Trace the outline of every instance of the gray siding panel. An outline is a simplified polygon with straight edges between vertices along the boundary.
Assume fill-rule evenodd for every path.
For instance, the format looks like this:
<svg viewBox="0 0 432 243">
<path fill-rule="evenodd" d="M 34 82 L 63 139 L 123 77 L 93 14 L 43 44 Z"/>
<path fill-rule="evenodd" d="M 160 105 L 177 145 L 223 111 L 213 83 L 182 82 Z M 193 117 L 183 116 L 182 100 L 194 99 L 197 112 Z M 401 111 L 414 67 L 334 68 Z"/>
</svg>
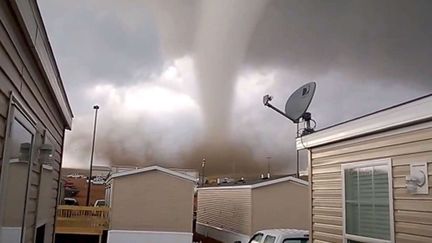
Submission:
<svg viewBox="0 0 432 243">
<path fill-rule="evenodd" d="M 44 26 L 42 18 L 40 16 L 36 0 L 22 1 L 14 0 L 10 0 L 11 4 L 14 8 L 18 16 L 17 18 L 20 22 L 22 27 L 25 31 L 27 39 L 32 47 L 33 53 L 37 60 L 40 69 L 45 71 L 43 72 L 45 79 L 50 85 L 50 89 L 57 101 L 55 107 L 59 107 L 62 112 L 60 113 L 65 120 L 68 127 L 71 123 L 72 118 L 72 114 L 61 80 L 60 76 Z M 36 30 L 36 34 L 31 34 Z"/>
<path fill-rule="evenodd" d="M 6 119 L 8 111 L 9 100 L 7 96 L 2 92 L 0 92 L 0 117 L 4 118 L 4 120 Z M 3 135 L 4 138 L 4 132 L 6 131 L 3 131 L 2 135 Z M 2 81 L 1 78 L 0 81 Z M 4 81 L 6 81 L 5 79 Z"/>
<path fill-rule="evenodd" d="M 4 70 L 11 80 L 16 83 L 17 89 L 22 92 L 21 84 L 26 84 L 28 92 L 32 92 L 31 96 L 24 94 L 27 98 L 35 97 L 30 101 L 30 108 L 32 109 L 40 107 L 43 108 L 34 111 L 36 115 L 41 115 L 47 125 L 51 125 L 50 130 L 52 132 L 56 131 L 56 140 L 61 143 L 61 137 L 62 129 L 61 116 L 52 96 L 49 94 L 48 87 L 41 73 L 37 69 L 37 65 L 32 55 L 30 50 L 26 45 L 25 39 L 24 37 L 13 32 L 19 30 L 19 26 L 14 22 L 10 20 L 12 16 L 6 12 L 2 19 L 1 31 L 5 34 L 1 41 L 2 45 L 10 48 L 5 48 L 7 55 L 15 58 L 8 58 L 5 62 L 6 67 L 10 67 Z M 29 74 L 29 70 L 33 70 Z"/>
<path fill-rule="evenodd" d="M 6 128 L 5 124 L 9 103 L 9 98 L 11 91 L 19 99 L 24 107 L 36 121 L 36 129 L 42 133 L 45 129 L 53 139 L 52 144 L 55 148 L 53 169 L 52 173 L 53 179 L 46 189 L 49 195 L 46 205 L 41 205 L 44 209 L 45 215 L 38 215 L 38 210 L 40 183 L 40 165 L 36 163 L 32 165 L 28 198 L 25 238 L 25 242 L 33 242 L 37 222 L 36 217 L 41 221 L 47 222 L 46 228 L 47 242 L 51 242 L 52 238 L 58 181 L 60 172 L 64 130 L 67 124 L 53 95 L 48 84 L 47 76 L 58 75 L 55 70 L 49 74 L 44 72 L 33 52 L 33 46 L 28 44 L 28 36 L 35 40 L 37 31 L 40 27 L 35 18 L 35 0 L 27 1 L 0 1 L 0 152 L 3 151 L 5 140 L 4 136 Z M 14 14 L 16 4 L 26 20 L 26 27 L 31 31 L 27 34 L 18 23 L 19 18 Z M 35 41 L 47 50 L 49 43 L 44 43 L 39 40 Z M 30 6 L 23 8 L 22 4 Z M 46 65 L 46 60 L 42 60 Z"/>
</svg>

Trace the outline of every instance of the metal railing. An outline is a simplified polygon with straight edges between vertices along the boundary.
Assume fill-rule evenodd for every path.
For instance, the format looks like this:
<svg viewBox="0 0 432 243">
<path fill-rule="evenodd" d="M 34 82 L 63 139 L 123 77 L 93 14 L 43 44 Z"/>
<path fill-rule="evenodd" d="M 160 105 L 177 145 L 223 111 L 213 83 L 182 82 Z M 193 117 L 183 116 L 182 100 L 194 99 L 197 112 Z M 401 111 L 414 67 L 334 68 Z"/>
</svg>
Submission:
<svg viewBox="0 0 432 243">
<path fill-rule="evenodd" d="M 64 205 L 59 205 L 57 209 L 56 227 L 55 232 L 58 234 L 72 234 L 95 235 L 102 235 L 103 231 L 104 230 L 108 229 L 109 223 L 109 208 L 107 207 L 76 206 Z"/>
</svg>

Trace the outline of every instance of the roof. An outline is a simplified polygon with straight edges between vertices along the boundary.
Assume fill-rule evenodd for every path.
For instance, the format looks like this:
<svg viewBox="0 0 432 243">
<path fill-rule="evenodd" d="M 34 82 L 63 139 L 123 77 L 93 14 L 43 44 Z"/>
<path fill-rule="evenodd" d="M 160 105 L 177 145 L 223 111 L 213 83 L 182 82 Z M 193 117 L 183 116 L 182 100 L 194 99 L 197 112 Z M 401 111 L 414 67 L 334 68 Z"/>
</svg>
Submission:
<svg viewBox="0 0 432 243">
<path fill-rule="evenodd" d="M 35 0 L 29 1 L 21 1 L 16 0 L 10 1 L 13 5 L 14 14 L 21 20 L 17 22 L 21 25 L 22 30 L 26 32 L 27 34 L 26 38 L 28 43 L 32 48 L 31 49 L 35 58 L 39 63 L 40 68 L 42 69 L 42 73 L 45 77 L 51 92 L 60 110 L 65 122 L 67 128 L 70 129 L 71 127 L 73 115 L 63 84 L 60 74 L 45 28 L 39 9 Z"/>
<path fill-rule="evenodd" d="M 296 146 L 298 150 L 308 148 L 316 147 L 322 145 L 341 141 L 354 138 L 373 134 L 407 126 L 418 124 L 424 122 L 432 121 L 432 94 L 430 94 L 425 96 L 384 109 L 326 128 L 311 134 L 296 139 Z"/>
<path fill-rule="evenodd" d="M 130 170 L 122 172 L 112 174 L 108 179 L 107 182 L 115 178 L 138 174 L 153 171 L 158 171 L 174 176 L 194 182 L 196 182 L 196 178 L 193 177 L 183 173 L 178 172 L 168 169 L 158 166 L 151 166 L 143 168 L 134 170 Z"/>
<path fill-rule="evenodd" d="M 309 238 L 309 233 L 307 230 L 289 229 L 269 229 L 267 230 L 261 230 L 257 232 L 265 234 L 263 235 L 282 236 L 282 238 L 301 238 L 306 237 L 304 238 Z"/>
<path fill-rule="evenodd" d="M 283 176 L 285 177 L 281 177 L 272 179 L 263 179 L 251 181 L 249 181 L 245 183 L 240 184 L 230 183 L 223 184 L 215 186 L 210 186 L 202 187 L 198 188 L 198 190 L 229 189 L 253 189 L 271 185 L 283 182 L 287 182 L 287 181 L 296 183 L 301 185 L 308 186 L 309 184 L 308 182 L 294 177 L 292 176 Z"/>
</svg>

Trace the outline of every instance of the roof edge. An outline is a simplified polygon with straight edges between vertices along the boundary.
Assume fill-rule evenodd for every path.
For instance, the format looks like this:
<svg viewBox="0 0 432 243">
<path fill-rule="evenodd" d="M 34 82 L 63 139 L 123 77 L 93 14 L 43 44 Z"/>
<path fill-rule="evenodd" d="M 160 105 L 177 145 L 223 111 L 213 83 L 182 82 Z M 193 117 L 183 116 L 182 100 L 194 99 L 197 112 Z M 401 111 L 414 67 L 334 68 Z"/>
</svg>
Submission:
<svg viewBox="0 0 432 243">
<path fill-rule="evenodd" d="M 110 176 L 107 181 L 108 182 L 115 178 L 132 175 L 151 171 L 158 171 L 178 177 L 184 179 L 189 180 L 195 183 L 196 183 L 196 179 L 194 177 L 181 173 L 165 168 L 160 166 L 154 165 L 155 166 L 151 166 L 139 169 L 115 173 Z"/>
<path fill-rule="evenodd" d="M 341 141 L 352 138 L 369 135 L 388 130 L 416 124 L 423 122 L 432 121 L 432 94 L 430 94 L 425 96 L 384 109 L 329 127 L 308 135 L 296 139 L 296 146 L 297 150 L 313 148 L 322 145 Z"/>
<path fill-rule="evenodd" d="M 52 94 L 60 110 L 67 129 L 71 129 L 73 114 L 60 74 L 53 52 L 38 5 L 36 1 L 25 1 L 11 0 L 13 10 L 23 31 L 27 33 L 26 39 L 28 43 L 32 47 L 32 52 L 40 67 Z M 30 12 L 34 14 L 30 16 L 22 13 Z"/>
<path fill-rule="evenodd" d="M 283 177 L 278 179 L 267 181 L 260 182 L 252 185 L 241 185 L 225 186 L 205 187 L 200 187 L 196 189 L 199 190 L 208 190 L 215 189 L 219 190 L 228 189 L 253 189 L 262 187 L 279 183 L 289 181 L 305 186 L 309 186 L 309 182 L 296 178 L 292 176 L 286 176 L 288 177 Z"/>
</svg>

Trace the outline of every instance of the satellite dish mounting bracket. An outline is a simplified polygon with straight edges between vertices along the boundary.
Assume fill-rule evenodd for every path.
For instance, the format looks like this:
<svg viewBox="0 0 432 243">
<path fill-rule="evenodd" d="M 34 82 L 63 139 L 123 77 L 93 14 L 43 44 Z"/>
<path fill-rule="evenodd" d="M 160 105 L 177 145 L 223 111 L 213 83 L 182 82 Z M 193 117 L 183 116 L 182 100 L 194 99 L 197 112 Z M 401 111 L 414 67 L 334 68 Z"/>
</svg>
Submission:
<svg viewBox="0 0 432 243">
<path fill-rule="evenodd" d="M 299 123 L 299 120 L 295 120 L 286 115 L 285 113 L 276 107 L 269 103 L 273 98 L 273 97 L 269 95 L 265 95 L 263 98 L 263 101 L 264 105 L 272 109 L 283 116 L 290 120 L 294 123 Z"/>
</svg>

